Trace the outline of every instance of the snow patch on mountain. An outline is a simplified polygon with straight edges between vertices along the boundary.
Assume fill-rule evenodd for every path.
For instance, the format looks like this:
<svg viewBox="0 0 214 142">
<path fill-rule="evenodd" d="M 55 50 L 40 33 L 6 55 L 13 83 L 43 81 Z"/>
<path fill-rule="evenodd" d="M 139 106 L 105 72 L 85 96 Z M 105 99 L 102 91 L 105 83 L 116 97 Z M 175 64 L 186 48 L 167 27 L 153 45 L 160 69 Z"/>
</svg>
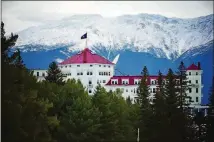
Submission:
<svg viewBox="0 0 214 142">
<path fill-rule="evenodd" d="M 85 47 L 85 40 L 81 40 L 80 38 L 86 31 L 88 34 L 88 47 L 91 49 L 104 48 L 108 51 L 117 50 L 130 50 L 134 52 L 147 52 L 153 54 L 158 57 L 173 59 L 177 58 L 187 51 L 193 48 L 207 43 L 213 39 L 213 15 L 210 15 L 202 17 L 188 19 L 168 18 L 160 15 L 144 14 L 140 14 L 136 15 L 127 15 L 111 18 L 104 18 L 99 15 L 75 15 L 65 19 L 63 19 L 54 23 L 50 23 L 35 27 L 29 28 L 18 33 L 19 37 L 16 46 L 21 47 L 30 48 L 31 45 L 42 45 L 41 48 L 30 49 L 34 51 L 43 49 L 50 50 L 58 45 L 69 45 L 68 52 L 79 51 Z"/>
</svg>

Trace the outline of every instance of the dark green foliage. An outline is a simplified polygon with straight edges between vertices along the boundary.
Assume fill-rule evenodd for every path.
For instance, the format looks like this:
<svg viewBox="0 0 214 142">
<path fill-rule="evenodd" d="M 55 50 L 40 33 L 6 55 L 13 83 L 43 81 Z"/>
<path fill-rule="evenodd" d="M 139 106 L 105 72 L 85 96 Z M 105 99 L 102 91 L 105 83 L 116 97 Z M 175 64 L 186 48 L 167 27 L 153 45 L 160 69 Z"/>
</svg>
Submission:
<svg viewBox="0 0 214 142">
<path fill-rule="evenodd" d="M 62 74 L 60 69 L 59 69 L 57 64 L 55 63 L 57 62 L 54 62 L 50 63 L 47 73 L 47 76 L 45 77 L 46 81 L 50 82 L 51 83 L 55 83 L 59 85 L 63 85 L 64 83 L 63 78 L 63 74 Z"/>
<path fill-rule="evenodd" d="M 18 35 L 13 35 L 13 33 L 11 33 L 11 36 L 7 38 L 8 37 L 5 37 L 4 23 L 2 21 L 1 24 L 1 52 L 2 58 L 1 56 L 2 60 L 2 64 L 4 62 L 8 62 L 8 64 L 11 60 L 11 59 L 8 55 L 8 53 L 10 49 L 10 48 L 14 46 L 18 38 Z"/>
<path fill-rule="evenodd" d="M 2 74 L 2 92 L 1 96 L 2 102 L 2 115 L 1 113 L 2 121 L 2 141 L 13 142 L 25 142 L 34 141 L 47 142 L 52 141 L 51 135 L 48 128 L 52 123 L 53 121 L 57 121 L 53 117 L 49 117 L 47 114 L 48 110 L 52 107 L 52 103 L 48 100 L 43 98 L 38 95 L 39 86 L 36 79 L 32 75 L 24 66 L 19 51 L 13 54 L 9 58 L 8 52 L 13 45 L 15 45 L 15 41 L 17 40 L 18 36 L 12 36 L 8 38 L 4 37 L 5 32 L 4 31 L 4 25 L 2 22 L 2 34 L 1 40 L 2 42 Z"/>
<path fill-rule="evenodd" d="M 151 140 L 152 138 L 154 125 L 153 120 L 153 114 L 152 105 L 150 104 L 149 97 L 150 95 L 148 83 L 149 82 L 148 78 L 149 74 L 147 68 L 144 66 L 143 70 L 141 74 L 142 74 L 142 78 L 138 89 L 138 103 L 140 107 L 140 119 L 139 123 L 140 135 L 140 141 L 144 141 L 146 142 Z"/>
<path fill-rule="evenodd" d="M 187 99 L 188 99 L 186 91 L 187 91 L 190 86 L 187 83 L 187 79 L 186 68 L 183 62 L 181 62 L 178 68 L 177 77 L 178 80 L 176 82 L 178 89 L 179 97 L 178 95 L 179 101 L 179 106 L 182 111 L 186 110 L 183 108 L 187 108 L 189 103 L 186 102 L 188 102 Z"/>
<path fill-rule="evenodd" d="M 207 120 L 206 127 L 207 127 L 206 142 L 212 142 L 214 139 L 214 133 L 213 135 L 214 129 L 214 77 L 213 75 L 212 85 L 210 89 L 209 100 L 209 106 Z"/>
</svg>

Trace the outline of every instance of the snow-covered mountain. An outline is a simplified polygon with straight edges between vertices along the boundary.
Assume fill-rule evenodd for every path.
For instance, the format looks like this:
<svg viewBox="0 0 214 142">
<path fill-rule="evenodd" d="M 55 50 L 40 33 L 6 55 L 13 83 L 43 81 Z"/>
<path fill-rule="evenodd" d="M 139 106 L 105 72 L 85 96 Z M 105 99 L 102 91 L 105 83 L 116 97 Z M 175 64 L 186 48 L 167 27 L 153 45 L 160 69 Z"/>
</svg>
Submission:
<svg viewBox="0 0 214 142">
<path fill-rule="evenodd" d="M 69 18 L 35 27 L 29 28 L 18 33 L 19 37 L 16 46 L 24 51 L 50 50 L 64 46 L 70 52 L 83 50 L 85 41 L 79 38 L 86 32 L 88 33 L 88 46 L 93 50 L 99 50 L 100 48 L 111 51 L 129 50 L 133 52 L 145 52 L 150 53 L 160 58 L 175 59 L 180 57 L 184 53 L 207 43 L 213 40 L 213 15 L 189 19 L 169 18 L 160 15 L 142 14 L 136 15 L 127 15 L 111 18 L 105 18 L 99 15 L 75 15 Z"/>
</svg>

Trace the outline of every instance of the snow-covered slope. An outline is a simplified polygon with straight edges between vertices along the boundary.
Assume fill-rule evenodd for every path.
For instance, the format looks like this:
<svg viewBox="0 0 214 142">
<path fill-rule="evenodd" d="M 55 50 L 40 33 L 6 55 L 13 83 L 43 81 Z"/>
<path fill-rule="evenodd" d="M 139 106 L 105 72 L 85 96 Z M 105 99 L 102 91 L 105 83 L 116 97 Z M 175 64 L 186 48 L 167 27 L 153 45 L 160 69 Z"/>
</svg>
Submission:
<svg viewBox="0 0 214 142">
<path fill-rule="evenodd" d="M 29 28 L 18 33 L 19 37 L 16 46 L 27 50 L 32 49 L 33 45 L 42 46 L 39 49 L 46 48 L 44 49 L 49 50 L 60 45 L 69 46 L 70 51 L 78 51 L 84 48 L 85 41 L 79 38 L 87 31 L 88 35 L 88 44 L 89 48 L 106 48 L 106 50 L 130 50 L 136 52 L 148 52 L 158 57 L 173 59 L 177 58 L 190 49 L 207 43 L 213 39 L 213 15 L 211 15 L 190 19 L 169 18 L 158 15 L 142 14 L 137 15 L 127 15 L 111 18 L 104 18 L 99 15 L 75 15 L 69 18 L 63 19 L 62 20 L 36 27 Z M 38 49 L 33 49 L 35 51 Z"/>
</svg>

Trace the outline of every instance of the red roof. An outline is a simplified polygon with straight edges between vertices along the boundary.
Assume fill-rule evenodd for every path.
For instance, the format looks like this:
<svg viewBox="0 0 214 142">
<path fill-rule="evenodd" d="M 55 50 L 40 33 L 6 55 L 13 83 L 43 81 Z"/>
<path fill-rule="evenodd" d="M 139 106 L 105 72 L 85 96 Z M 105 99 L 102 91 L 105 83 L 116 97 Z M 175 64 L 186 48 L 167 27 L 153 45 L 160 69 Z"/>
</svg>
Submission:
<svg viewBox="0 0 214 142">
<path fill-rule="evenodd" d="M 115 76 L 111 77 L 111 78 L 106 85 L 136 85 L 134 82 L 135 79 L 140 79 L 143 77 L 141 76 Z M 148 85 L 150 84 L 151 80 L 152 79 L 156 79 L 157 81 L 158 77 L 159 76 L 149 76 L 147 81 Z M 122 84 L 122 79 L 128 79 L 128 82 L 130 83 L 126 84 Z M 118 84 L 112 84 L 112 80 L 114 79 L 117 79 L 118 80 Z"/>
<path fill-rule="evenodd" d="M 200 68 L 194 64 L 193 64 L 189 66 L 186 70 L 200 70 Z"/>
<path fill-rule="evenodd" d="M 107 64 L 113 64 L 113 63 L 106 59 L 101 56 L 98 55 L 91 52 L 93 51 L 89 50 L 91 49 L 85 48 L 82 52 L 71 57 L 67 59 L 60 63 L 60 65 L 71 64 L 75 64 L 88 63 L 92 63 Z"/>
</svg>

